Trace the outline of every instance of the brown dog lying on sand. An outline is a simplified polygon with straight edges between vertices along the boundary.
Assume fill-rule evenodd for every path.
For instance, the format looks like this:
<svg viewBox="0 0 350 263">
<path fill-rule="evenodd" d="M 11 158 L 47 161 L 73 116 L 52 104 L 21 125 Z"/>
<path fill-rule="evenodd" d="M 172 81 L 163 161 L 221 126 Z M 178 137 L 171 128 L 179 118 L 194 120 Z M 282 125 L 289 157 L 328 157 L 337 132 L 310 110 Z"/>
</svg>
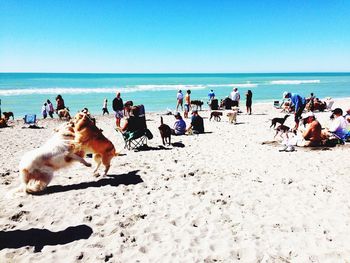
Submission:
<svg viewBox="0 0 350 263">
<path fill-rule="evenodd" d="M 223 113 L 221 112 L 213 111 L 212 113 L 211 111 L 210 117 L 209 121 L 210 120 L 214 117 L 214 120 L 217 121 L 221 121 L 221 117 L 219 117 L 223 115 Z"/>
<path fill-rule="evenodd" d="M 6 120 L 10 120 L 9 119 L 11 116 L 14 121 L 14 116 L 13 112 L 3 112 L 4 117 Z"/>
<path fill-rule="evenodd" d="M 165 145 L 165 144 L 167 140 L 169 146 L 171 143 L 171 128 L 167 125 L 163 123 L 163 117 L 161 117 L 161 125 L 157 128 L 159 129 L 162 140 L 163 145 Z"/>
<path fill-rule="evenodd" d="M 75 161 L 77 161 L 88 167 L 92 165 L 83 159 L 84 155 L 80 150 L 78 145 L 74 141 L 74 131 L 70 124 L 65 124 L 56 130 L 56 132 L 44 145 L 25 154 L 20 161 L 19 170 L 20 176 L 24 185 L 25 191 L 29 193 L 36 193 L 44 190 L 53 178 L 54 172 L 62 168 L 67 167 Z"/>
<path fill-rule="evenodd" d="M 71 122 L 74 126 L 74 131 L 75 137 L 74 139 L 75 143 L 79 145 L 81 153 L 83 154 L 83 156 L 87 153 L 93 153 L 95 162 L 98 164 L 94 172 L 95 177 L 100 175 L 97 172 L 98 168 L 100 167 L 101 163 L 105 166 L 104 175 L 107 174 L 110 167 L 110 163 L 113 157 L 117 156 L 114 145 L 103 135 L 101 130 L 97 127 L 94 124 L 87 114 L 80 112 L 75 117 Z"/>
</svg>

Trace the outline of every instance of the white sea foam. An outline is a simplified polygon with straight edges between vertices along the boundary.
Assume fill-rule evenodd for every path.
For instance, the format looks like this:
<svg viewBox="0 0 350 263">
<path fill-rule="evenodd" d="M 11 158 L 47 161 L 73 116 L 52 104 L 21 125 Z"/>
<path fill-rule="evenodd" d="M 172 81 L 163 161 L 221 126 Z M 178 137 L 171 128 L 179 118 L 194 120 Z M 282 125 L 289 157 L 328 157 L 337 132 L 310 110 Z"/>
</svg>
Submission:
<svg viewBox="0 0 350 263">
<path fill-rule="evenodd" d="M 187 89 L 196 90 L 204 89 L 207 87 L 204 85 L 137 85 L 135 86 L 128 86 L 123 88 L 119 87 L 107 88 L 45 88 L 39 89 L 41 88 L 19 89 L 12 89 L 0 90 L 0 96 L 15 96 L 22 95 L 43 94 L 80 94 L 103 93 L 112 93 L 114 94 L 117 90 L 123 93 L 127 93 L 147 91 L 185 90 Z"/>
<path fill-rule="evenodd" d="M 240 83 L 238 84 L 208 84 L 207 87 L 248 87 L 246 88 L 250 87 L 251 88 L 259 86 L 257 85 L 259 84 L 245 83 Z"/>
<path fill-rule="evenodd" d="M 294 85 L 305 84 L 320 83 L 320 80 L 278 80 L 274 81 L 271 81 L 270 84 L 277 85 Z"/>
</svg>

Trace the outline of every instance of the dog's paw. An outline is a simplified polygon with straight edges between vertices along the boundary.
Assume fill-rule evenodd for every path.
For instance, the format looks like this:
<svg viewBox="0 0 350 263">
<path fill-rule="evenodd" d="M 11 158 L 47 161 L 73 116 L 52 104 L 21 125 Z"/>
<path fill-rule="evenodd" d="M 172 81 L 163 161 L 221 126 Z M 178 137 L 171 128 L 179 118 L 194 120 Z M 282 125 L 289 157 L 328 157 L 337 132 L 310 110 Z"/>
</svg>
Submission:
<svg viewBox="0 0 350 263">
<path fill-rule="evenodd" d="M 97 172 L 96 172 L 92 175 L 95 177 L 100 177 L 100 174 Z"/>
<path fill-rule="evenodd" d="M 93 165 L 91 163 L 87 163 L 85 164 L 87 167 L 91 167 Z"/>
</svg>

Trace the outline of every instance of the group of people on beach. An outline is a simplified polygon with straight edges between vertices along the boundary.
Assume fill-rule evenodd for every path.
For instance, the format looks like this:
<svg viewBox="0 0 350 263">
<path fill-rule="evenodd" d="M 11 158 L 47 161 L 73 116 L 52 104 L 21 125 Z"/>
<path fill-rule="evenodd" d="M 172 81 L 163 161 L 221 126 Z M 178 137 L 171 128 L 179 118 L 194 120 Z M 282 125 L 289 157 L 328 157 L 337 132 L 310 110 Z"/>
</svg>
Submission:
<svg viewBox="0 0 350 263">
<path fill-rule="evenodd" d="M 41 109 L 41 113 L 43 118 L 46 119 L 49 115 L 52 119 L 55 112 L 58 113 L 58 111 L 66 108 L 64 101 L 61 95 L 57 95 L 55 99 L 56 101 L 56 110 L 54 107 L 51 101 L 48 98 L 47 100 L 43 105 Z"/>
<path fill-rule="evenodd" d="M 184 118 L 188 118 L 188 113 L 191 109 L 191 100 L 190 96 L 191 94 L 191 90 L 187 90 L 185 96 L 183 95 L 182 90 L 178 90 L 176 97 L 177 104 L 176 105 L 176 111 L 178 112 L 180 108 L 182 112 L 183 110 L 184 112 Z M 224 104 L 228 105 L 226 109 L 231 109 L 231 107 L 239 107 L 241 97 L 237 87 L 234 87 L 231 93 L 224 99 L 222 99 L 220 105 L 224 107 Z M 245 93 L 246 99 L 246 108 L 247 114 L 251 115 L 252 113 L 252 100 L 253 94 L 251 90 L 248 90 L 246 94 Z M 214 91 L 211 89 L 208 94 L 208 104 L 211 110 L 212 109 L 216 109 L 219 107 L 213 105 L 218 105 L 218 101 L 216 100 Z M 185 103 L 183 107 L 183 104 L 185 98 Z"/>
<path fill-rule="evenodd" d="M 339 108 L 333 109 L 331 117 L 333 120 L 332 125 L 327 129 L 323 129 L 313 112 L 315 109 L 319 109 L 315 105 L 324 103 L 317 98 L 312 92 L 308 99 L 296 93 L 286 92 L 283 93 L 283 99 L 288 101 L 284 103 L 286 111 L 294 114 L 294 126 L 292 130 L 296 132 L 298 130 L 300 122 L 306 125 L 306 129 L 302 131 L 302 137 L 305 141 L 305 146 L 316 146 L 321 144 L 324 139 L 334 136 L 342 140 L 345 140 L 350 137 L 349 126 L 350 128 L 350 108 L 343 116 L 343 110 Z M 184 97 L 182 90 L 178 90 L 176 97 L 177 102 L 176 107 L 175 119 L 172 131 L 172 135 L 182 135 L 189 132 L 200 133 L 204 133 L 204 125 L 203 118 L 199 115 L 197 110 L 192 110 L 190 124 L 186 125 L 185 119 L 189 118 L 189 113 L 191 110 L 191 90 L 187 90 Z M 130 117 L 134 117 L 135 113 L 132 102 L 123 103 L 120 92 L 117 92 L 112 104 L 113 110 L 115 113 L 115 121 L 117 129 L 121 131 L 132 130 L 138 128 L 133 126 L 132 122 L 129 122 Z M 50 116 L 52 119 L 54 113 L 66 108 L 64 101 L 61 95 L 57 95 L 56 99 L 56 109 L 49 99 L 43 104 L 41 113 L 44 119 Z M 226 109 L 233 107 L 239 107 L 241 98 L 240 94 L 236 86 L 229 95 L 225 99 L 221 100 L 221 105 L 230 105 Z M 253 94 L 251 90 L 248 90 L 245 95 L 246 99 L 246 106 L 247 114 L 252 114 L 252 98 Z M 214 91 L 210 90 L 208 94 L 208 104 L 210 108 L 217 102 Z M 108 100 L 104 98 L 102 109 L 102 114 L 109 114 L 108 107 Z M 121 120 L 125 117 L 124 127 L 121 127 Z M 183 111 L 183 118 L 180 112 Z"/>
<path fill-rule="evenodd" d="M 318 146 L 322 145 L 324 141 L 334 138 L 343 142 L 350 138 L 350 109 L 347 110 L 346 115 L 343 115 L 343 110 L 340 108 L 335 108 L 332 112 L 330 119 L 332 119 L 332 123 L 328 129 L 323 129 L 320 123 L 313 112 L 314 108 L 310 108 L 310 110 L 303 114 L 308 101 L 313 104 L 316 100 L 313 93 L 311 93 L 308 99 L 296 93 L 292 93 L 287 91 L 283 93 L 283 98 L 289 100 L 288 107 L 288 111 L 294 113 L 294 119 L 295 125 L 292 130 L 296 132 L 298 131 L 300 120 L 306 128 L 302 131 L 301 135 L 304 142 L 299 143 L 298 141 L 293 142 L 297 145 L 301 144 L 301 145 L 305 146 Z"/>
<path fill-rule="evenodd" d="M 124 104 L 121 95 L 118 91 L 113 101 L 113 109 L 115 113 L 116 125 L 116 129 L 122 132 L 131 132 L 137 130 L 139 127 L 135 118 L 137 118 L 139 114 L 138 108 L 132 105 L 132 103 L 128 102 Z M 192 114 L 190 123 L 188 127 L 186 127 L 186 123 L 183 119 L 180 112 L 178 111 L 174 114 L 175 120 L 173 127 L 171 131 L 173 135 L 183 135 L 187 132 L 200 133 L 204 133 L 204 125 L 203 118 L 199 115 L 197 110 L 192 110 Z M 186 103 L 185 104 L 184 118 L 188 118 L 188 114 L 190 110 L 190 97 L 191 91 L 187 89 L 187 93 L 185 99 Z M 180 107 L 183 111 L 183 104 L 179 101 L 177 105 L 177 111 Z M 178 93 L 178 100 L 182 100 L 184 98 L 180 96 L 182 93 L 180 90 Z M 125 116 L 125 121 L 123 126 L 121 126 L 121 119 Z"/>
</svg>

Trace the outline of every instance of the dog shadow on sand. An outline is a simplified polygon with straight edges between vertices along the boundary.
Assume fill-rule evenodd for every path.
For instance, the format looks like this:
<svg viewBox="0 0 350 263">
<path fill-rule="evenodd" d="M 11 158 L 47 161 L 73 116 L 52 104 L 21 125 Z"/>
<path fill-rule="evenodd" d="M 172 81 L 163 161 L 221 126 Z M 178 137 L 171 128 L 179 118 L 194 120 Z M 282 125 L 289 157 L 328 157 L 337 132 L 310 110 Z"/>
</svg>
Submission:
<svg viewBox="0 0 350 263">
<path fill-rule="evenodd" d="M 66 229 L 61 231 L 55 232 L 45 229 L 41 229 L 33 228 L 26 230 L 22 230 L 0 231 L 0 250 L 7 248 L 15 248 L 15 249 L 26 246 L 34 246 L 34 252 L 40 252 L 44 246 L 49 245 L 51 246 L 67 244 L 81 239 L 88 239 L 93 232 L 92 228 L 86 225 L 80 225 L 76 226 L 71 226 Z"/>
<path fill-rule="evenodd" d="M 45 190 L 35 195 L 45 195 L 49 194 L 65 192 L 73 190 L 81 190 L 86 189 L 92 187 L 101 187 L 109 185 L 116 187 L 120 185 L 135 185 L 143 182 L 142 178 L 137 174 L 140 170 L 137 170 L 124 174 L 115 175 L 111 174 L 97 181 L 85 182 L 80 183 L 76 184 L 66 185 L 58 185 L 48 186 Z"/>
</svg>

